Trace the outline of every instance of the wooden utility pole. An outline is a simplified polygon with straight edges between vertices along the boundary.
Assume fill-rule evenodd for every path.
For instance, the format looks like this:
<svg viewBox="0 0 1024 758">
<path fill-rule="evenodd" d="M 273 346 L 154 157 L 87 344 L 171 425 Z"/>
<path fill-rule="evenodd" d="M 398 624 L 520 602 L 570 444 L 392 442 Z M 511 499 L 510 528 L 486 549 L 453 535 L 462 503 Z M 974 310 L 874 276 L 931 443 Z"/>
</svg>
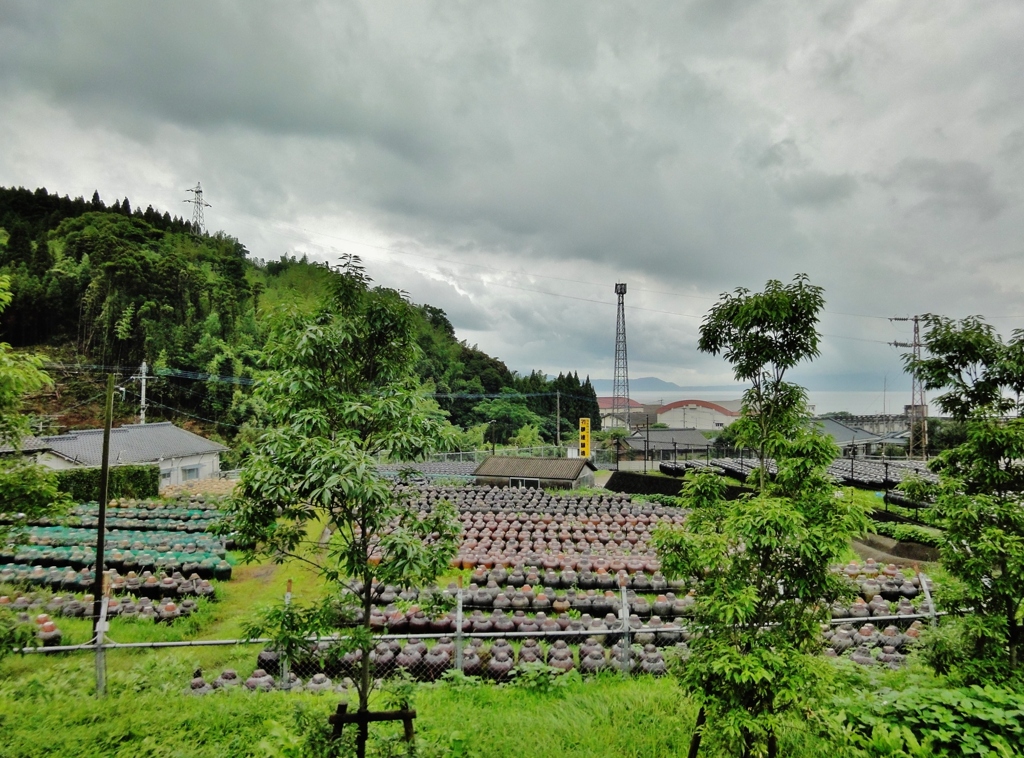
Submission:
<svg viewBox="0 0 1024 758">
<path fill-rule="evenodd" d="M 103 576 L 105 545 L 105 519 L 108 494 L 110 433 L 112 421 L 112 409 L 114 386 L 114 374 L 108 374 L 105 402 L 104 427 L 102 446 L 101 473 L 99 487 L 99 509 L 97 530 L 95 575 L 93 589 L 94 600 L 93 611 L 93 633 L 96 634 L 100 615 L 104 585 Z"/>
<path fill-rule="evenodd" d="M 561 444 L 560 421 L 560 391 L 556 391 L 556 439 L 555 443 L 557 449 Z"/>
</svg>

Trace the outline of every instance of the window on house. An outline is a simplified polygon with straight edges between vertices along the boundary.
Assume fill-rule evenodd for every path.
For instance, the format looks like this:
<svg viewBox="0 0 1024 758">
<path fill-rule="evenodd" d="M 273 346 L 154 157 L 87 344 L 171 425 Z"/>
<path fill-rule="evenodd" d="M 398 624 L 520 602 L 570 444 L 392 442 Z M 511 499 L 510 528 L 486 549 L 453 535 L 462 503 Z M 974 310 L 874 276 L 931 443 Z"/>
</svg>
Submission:
<svg viewBox="0 0 1024 758">
<path fill-rule="evenodd" d="M 532 488 L 536 489 L 540 487 L 539 483 L 539 479 L 531 478 L 523 478 L 511 477 L 509 481 L 511 487 L 519 487 Z"/>
<path fill-rule="evenodd" d="M 715 422 L 715 428 L 724 428 L 724 422 Z"/>
<path fill-rule="evenodd" d="M 189 467 L 182 467 L 181 471 L 182 475 L 182 480 L 185 481 L 195 480 L 199 479 L 199 466 L 191 466 Z"/>
<path fill-rule="evenodd" d="M 161 481 L 170 481 L 172 472 L 168 470 L 161 470 Z"/>
</svg>

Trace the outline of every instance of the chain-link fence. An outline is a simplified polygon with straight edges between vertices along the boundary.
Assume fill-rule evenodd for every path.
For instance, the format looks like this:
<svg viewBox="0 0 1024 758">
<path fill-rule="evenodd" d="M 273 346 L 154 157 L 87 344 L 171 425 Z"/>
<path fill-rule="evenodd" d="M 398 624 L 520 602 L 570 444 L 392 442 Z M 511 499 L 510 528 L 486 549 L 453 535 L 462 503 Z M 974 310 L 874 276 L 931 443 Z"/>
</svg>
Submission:
<svg viewBox="0 0 1024 758">
<path fill-rule="evenodd" d="M 578 672 L 584 676 L 610 671 L 626 675 L 664 676 L 673 660 L 684 660 L 696 631 L 687 619 L 694 597 L 668 592 L 651 597 L 624 586 L 602 592 L 552 592 L 555 603 L 542 591 L 509 586 L 494 595 L 478 590 L 451 588 L 455 608 L 432 617 L 413 606 L 401 611 L 395 603 L 375 605 L 369 622 L 374 634 L 367 673 L 376 680 L 402 675 L 424 683 L 465 675 L 499 683 L 524 675 Z M 90 654 L 96 657 L 96 691 L 105 691 L 108 656 L 121 660 L 141 652 L 186 648 L 208 651 L 194 657 L 196 671 L 180 671 L 183 690 L 199 695 L 226 687 L 345 693 L 363 673 L 363 653 L 336 637 L 311 638 L 306 649 L 289 657 L 279 653 L 267 639 L 132 641 L 112 639 L 110 620 L 129 610 L 122 620 L 171 628 L 187 624 L 197 607 L 165 598 L 157 603 L 103 598 L 95 624 L 89 598 L 39 605 L 21 595 L 13 606 L 27 616 L 34 612 L 42 647 L 24 650 L 34 654 Z M 924 622 L 935 624 L 939 616 L 932 602 L 928 577 L 918 573 L 916 586 L 906 582 L 898 601 L 881 597 L 882 583 L 870 578 L 861 594 L 873 594 L 870 603 L 861 597 L 849 605 L 832 607 L 832 622 L 822 631 L 823 654 L 847 657 L 858 664 L 898 667 L 916 643 Z M 133 626 L 120 624 L 117 636 L 132 636 Z M 68 640 L 58 626 L 70 626 L 76 632 Z M 177 656 L 173 661 L 178 667 L 192 659 Z M 890 581 L 885 594 L 898 591 L 895 581 Z"/>
</svg>

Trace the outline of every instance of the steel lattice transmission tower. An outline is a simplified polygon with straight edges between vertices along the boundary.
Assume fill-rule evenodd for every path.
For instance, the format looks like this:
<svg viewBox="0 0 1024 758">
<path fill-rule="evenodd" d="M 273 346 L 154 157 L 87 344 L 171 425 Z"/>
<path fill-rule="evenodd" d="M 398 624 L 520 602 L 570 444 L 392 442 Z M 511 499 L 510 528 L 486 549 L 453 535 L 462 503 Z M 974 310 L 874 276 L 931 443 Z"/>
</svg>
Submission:
<svg viewBox="0 0 1024 758">
<path fill-rule="evenodd" d="M 927 423 L 927 410 L 925 388 L 923 383 L 916 375 L 912 374 L 912 394 L 911 403 L 908 407 L 908 418 L 910 427 L 908 445 L 908 457 L 912 459 L 919 458 L 924 461 L 927 457 L 928 436 Z M 913 322 L 913 341 L 909 343 L 905 342 L 895 341 L 890 344 L 896 347 L 910 348 L 915 361 L 920 360 L 922 344 L 920 338 L 920 317 L 916 315 L 911 317 L 891 317 L 890 321 Z"/>
<path fill-rule="evenodd" d="M 618 298 L 613 391 L 612 413 L 613 417 L 621 420 L 628 432 L 630 428 L 630 407 L 626 333 L 624 302 L 627 287 L 626 283 L 615 283 L 615 292 Z"/>
<path fill-rule="evenodd" d="M 204 201 L 201 183 L 198 181 L 196 187 L 188 189 L 187 192 L 193 193 L 193 199 L 182 201 L 193 204 L 192 229 L 192 233 L 196 236 L 200 236 L 205 235 L 204 207 L 213 207 Z"/>
</svg>

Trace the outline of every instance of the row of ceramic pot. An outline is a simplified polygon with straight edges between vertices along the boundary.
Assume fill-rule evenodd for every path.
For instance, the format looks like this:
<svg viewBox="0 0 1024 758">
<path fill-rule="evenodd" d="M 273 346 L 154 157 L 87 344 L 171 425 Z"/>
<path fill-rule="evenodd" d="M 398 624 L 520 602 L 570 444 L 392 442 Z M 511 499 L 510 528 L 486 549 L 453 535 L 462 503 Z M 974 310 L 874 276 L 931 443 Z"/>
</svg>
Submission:
<svg viewBox="0 0 1024 758">
<path fill-rule="evenodd" d="M 915 603 L 902 596 L 898 601 L 890 602 L 880 595 L 876 595 L 868 602 L 858 596 L 851 604 L 839 603 L 833 604 L 831 608 L 831 615 L 833 619 L 842 619 L 847 618 L 860 619 L 878 616 L 907 616 L 932 614 L 933 610 L 932 603 L 925 598 L 919 598 Z"/>
<path fill-rule="evenodd" d="M 156 597 L 160 591 L 153 585 L 159 585 L 167 576 L 179 583 L 186 574 L 190 579 L 206 581 L 213 579 L 220 581 L 229 581 L 233 572 L 230 564 L 223 560 L 215 562 L 211 559 L 204 562 L 168 562 L 156 568 L 156 572 L 146 570 L 138 572 L 132 570 L 122 576 L 114 566 L 110 570 L 111 583 L 116 593 L 140 594 Z M 0 583 L 49 589 L 54 592 L 80 592 L 92 589 L 96 573 L 90 568 L 82 568 L 76 571 L 68 567 L 51 567 L 47 569 L 40 566 L 33 567 L 14 564 L 0 564 Z"/>
<path fill-rule="evenodd" d="M 526 586 L 589 590 L 604 590 L 625 586 L 639 592 L 657 593 L 672 588 L 679 589 L 683 583 L 670 583 L 660 572 L 660 563 L 647 557 L 634 559 L 628 557 L 622 558 L 597 558 L 592 561 L 590 557 L 572 563 L 583 567 L 579 570 L 569 567 L 560 571 L 552 568 L 540 569 L 532 566 L 525 568 L 517 566 L 510 569 L 500 566 L 490 569 L 477 567 L 470 576 L 471 583 L 480 587 L 487 587 L 520 589 Z"/>
<path fill-rule="evenodd" d="M 665 653 L 654 645 L 626 644 L 619 640 L 610 649 L 594 638 L 585 640 L 575 649 L 562 639 L 545 646 L 529 638 L 517 646 L 502 638 L 489 643 L 474 637 L 463 645 L 461 671 L 468 676 L 478 676 L 498 681 L 505 681 L 515 676 L 516 672 L 529 665 L 546 665 L 562 672 L 578 670 L 584 673 L 596 673 L 610 668 L 659 675 L 666 673 Z M 402 672 L 422 681 L 434 681 L 458 667 L 454 641 L 445 636 L 429 647 L 421 640 L 409 637 L 403 645 L 396 640 L 380 641 L 369 654 L 372 675 L 381 679 Z M 360 649 L 338 656 L 321 654 L 317 660 L 297 660 L 289 667 L 294 672 L 308 672 L 318 667 L 325 678 L 358 677 L 363 658 Z M 257 670 L 273 680 L 281 674 L 280 658 L 276 652 L 268 649 L 261 652 L 257 660 Z M 672 649 L 677 654 L 685 654 L 686 646 L 681 644 Z"/>
<path fill-rule="evenodd" d="M 600 641 L 610 645 L 623 636 L 624 626 L 619 613 L 607 612 L 603 616 L 584 613 L 575 618 L 566 613 L 551 615 L 541 611 L 529 616 L 522 611 L 485 613 L 480 610 L 464 616 L 461 630 L 467 634 L 508 634 L 562 637 L 570 642 L 579 642 L 588 637 L 594 637 Z M 421 611 L 402 611 L 392 606 L 381 611 L 374 609 L 370 619 L 371 629 L 376 633 L 424 635 L 431 634 L 454 634 L 458 628 L 457 618 L 452 613 L 430 618 Z M 629 633 L 641 644 L 671 645 L 691 637 L 685 626 L 655 615 L 645 619 L 632 612 L 628 618 Z"/>
<path fill-rule="evenodd" d="M 183 521 L 182 520 L 157 518 L 146 520 L 123 518 L 106 518 L 105 523 L 106 528 L 112 528 L 139 531 L 169 531 L 184 534 L 197 534 L 209 532 L 214 520 L 207 519 Z M 91 517 L 83 517 L 77 520 L 81 527 L 95 530 L 98 526 L 98 519 Z"/>
<path fill-rule="evenodd" d="M 134 551 L 151 550 L 158 552 L 215 552 L 223 550 L 220 538 L 207 535 L 184 535 L 177 532 L 165 531 L 154 531 L 138 532 L 134 530 L 107 529 L 105 536 L 106 546 L 111 549 L 115 548 Z M 25 534 L 27 545 L 37 547 L 57 547 L 94 546 L 97 536 L 96 531 L 73 527 L 31 527 Z"/>
<path fill-rule="evenodd" d="M 173 571 L 180 570 L 185 566 L 192 566 L 184 570 L 189 572 L 203 570 L 212 574 L 217 565 L 224 560 L 226 553 L 222 548 L 216 552 L 178 551 L 169 550 L 162 552 L 153 549 L 129 550 L 113 547 L 106 552 L 106 566 L 121 571 L 140 571 L 158 568 L 168 568 Z M 60 547 L 24 546 L 17 549 L 0 551 L 0 560 L 10 564 L 46 568 L 60 567 L 76 570 L 95 566 L 96 554 L 92 546 Z"/>
<path fill-rule="evenodd" d="M 237 688 L 255 692 L 277 690 L 282 690 L 297 693 L 304 692 L 313 694 L 336 693 L 344 697 L 354 690 L 354 683 L 348 677 L 337 684 L 323 673 L 318 673 L 304 681 L 292 671 L 283 683 L 265 670 L 255 669 L 250 676 L 243 681 L 234 669 L 226 669 L 209 683 L 198 671 L 183 694 L 198 696 L 227 691 Z"/>
<path fill-rule="evenodd" d="M 826 628 L 822 633 L 826 647 L 831 649 L 838 655 L 862 646 L 870 649 L 892 647 L 896 652 L 904 653 L 919 642 L 924 626 L 920 620 L 916 620 L 905 630 L 901 630 L 898 626 L 890 624 L 880 630 L 871 622 L 856 626 L 849 624 Z"/>
<path fill-rule="evenodd" d="M 111 602 L 127 603 L 135 600 L 151 602 L 157 601 L 166 602 L 185 602 L 200 598 L 208 600 L 216 600 L 216 590 L 207 580 L 184 580 L 174 588 L 168 587 L 167 591 L 151 595 L 123 595 L 111 597 Z M 8 608 L 14 611 L 30 611 L 44 607 L 50 613 L 59 613 L 63 605 L 79 601 L 74 595 L 55 595 L 49 598 L 29 592 L 29 595 L 9 596 L 0 596 L 0 607 Z M 92 594 L 86 593 L 81 601 L 88 605 L 92 603 Z"/>
<path fill-rule="evenodd" d="M 462 591 L 463 609 L 468 610 L 541 611 L 559 613 L 573 611 L 601 614 L 618 611 L 622 603 L 622 592 L 608 590 L 557 590 L 553 588 L 524 586 L 517 589 L 509 587 L 503 589 L 493 586 L 480 588 L 473 584 Z M 627 590 L 626 599 L 630 606 L 630 611 L 645 618 L 653 614 L 666 618 L 686 615 L 696 599 L 693 592 L 677 595 L 672 590 L 655 596 L 653 600 L 633 590 Z M 384 608 L 398 601 L 418 602 L 425 608 L 436 594 L 453 602 L 459 590 L 453 584 L 444 590 L 433 588 L 418 591 L 412 588 L 400 589 L 388 586 L 375 593 L 372 601 L 377 608 Z"/>
<path fill-rule="evenodd" d="M 178 618 L 190 616 L 198 607 L 196 600 L 192 598 L 179 599 L 173 598 L 164 598 L 156 603 L 148 598 L 141 598 L 137 602 L 130 600 L 123 601 L 116 598 L 109 598 L 107 605 L 107 618 L 148 619 L 163 622 L 172 622 Z M 80 600 L 73 597 L 55 597 L 45 604 L 31 604 L 27 606 L 12 603 L 8 606 L 16 612 L 16 619 L 24 624 L 34 620 L 38 625 L 51 620 L 51 616 L 61 616 L 67 618 L 94 618 L 94 600 L 92 595 L 86 595 Z M 30 614 L 35 611 L 45 611 L 34 616 Z"/>
</svg>

